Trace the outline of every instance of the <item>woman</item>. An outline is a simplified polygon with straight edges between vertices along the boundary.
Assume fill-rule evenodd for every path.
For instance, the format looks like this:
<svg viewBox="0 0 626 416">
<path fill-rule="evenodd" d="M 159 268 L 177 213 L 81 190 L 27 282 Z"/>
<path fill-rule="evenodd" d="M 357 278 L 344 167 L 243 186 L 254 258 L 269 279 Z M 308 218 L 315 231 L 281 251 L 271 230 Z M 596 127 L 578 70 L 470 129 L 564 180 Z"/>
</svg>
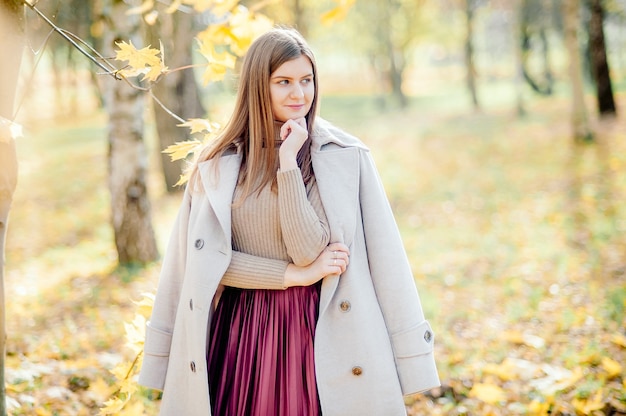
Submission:
<svg viewBox="0 0 626 416">
<path fill-rule="evenodd" d="M 313 53 L 295 30 L 275 29 L 255 41 L 244 58 L 234 113 L 219 138 L 203 150 L 194 165 L 164 260 L 152 317 L 148 323 L 140 383 L 164 391 L 161 407 L 162 415 L 405 415 L 402 395 L 426 390 L 439 385 L 433 354 L 433 333 L 424 317 L 400 235 L 369 151 L 360 141 L 316 117 L 317 97 L 317 75 Z"/>
</svg>

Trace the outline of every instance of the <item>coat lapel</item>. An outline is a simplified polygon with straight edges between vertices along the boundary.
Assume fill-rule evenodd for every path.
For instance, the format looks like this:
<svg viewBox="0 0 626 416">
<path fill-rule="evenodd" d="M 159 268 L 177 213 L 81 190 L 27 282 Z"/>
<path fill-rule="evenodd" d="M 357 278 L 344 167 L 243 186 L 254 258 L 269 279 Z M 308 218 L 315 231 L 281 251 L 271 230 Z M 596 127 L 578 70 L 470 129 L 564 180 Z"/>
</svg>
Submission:
<svg viewBox="0 0 626 416">
<path fill-rule="evenodd" d="M 206 195 L 213 210 L 228 241 L 231 239 L 231 210 L 232 200 L 238 177 L 241 161 L 241 156 L 236 154 L 220 157 L 216 162 L 214 159 L 200 163 L 199 168 L 201 179 Z M 215 177 L 214 163 L 219 163 L 217 171 L 217 177 Z"/>
<path fill-rule="evenodd" d="M 359 149 L 355 147 L 338 148 L 329 150 L 318 150 L 312 149 L 312 162 L 320 195 L 329 224 L 331 235 L 331 242 L 341 242 L 350 247 L 352 243 L 356 228 L 358 215 L 359 165 Z M 339 283 L 339 276 L 333 275 L 323 279 L 320 301 L 320 316 L 324 313 L 330 302 Z"/>
</svg>

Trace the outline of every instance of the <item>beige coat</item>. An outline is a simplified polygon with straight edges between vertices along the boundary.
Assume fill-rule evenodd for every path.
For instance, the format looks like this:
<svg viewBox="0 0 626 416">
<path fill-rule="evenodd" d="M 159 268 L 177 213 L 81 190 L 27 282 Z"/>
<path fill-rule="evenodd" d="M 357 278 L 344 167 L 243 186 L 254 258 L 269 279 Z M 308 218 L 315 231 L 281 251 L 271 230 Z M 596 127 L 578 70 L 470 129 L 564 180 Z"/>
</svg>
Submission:
<svg viewBox="0 0 626 416">
<path fill-rule="evenodd" d="M 426 390 L 440 385 L 433 355 L 434 335 L 424 317 L 412 274 L 397 226 L 369 151 L 359 140 L 318 119 L 312 142 L 312 162 L 331 232 L 331 241 L 344 243 L 351 249 L 350 264 L 343 276 L 329 276 L 324 279 L 321 291 L 320 310 L 315 339 L 315 357 L 318 392 L 324 416 L 393 416 L 406 414 L 402 395 Z M 238 154 L 220 157 L 219 182 L 211 180 L 214 160 L 201 163 L 200 170 L 204 193 L 192 194 L 186 191 L 164 260 L 153 312 L 147 327 L 144 359 L 139 380 L 141 384 L 164 391 L 161 407 L 161 416 L 208 416 L 210 412 L 206 362 L 208 327 L 221 279 L 231 259 L 231 203 L 241 159 Z"/>
</svg>

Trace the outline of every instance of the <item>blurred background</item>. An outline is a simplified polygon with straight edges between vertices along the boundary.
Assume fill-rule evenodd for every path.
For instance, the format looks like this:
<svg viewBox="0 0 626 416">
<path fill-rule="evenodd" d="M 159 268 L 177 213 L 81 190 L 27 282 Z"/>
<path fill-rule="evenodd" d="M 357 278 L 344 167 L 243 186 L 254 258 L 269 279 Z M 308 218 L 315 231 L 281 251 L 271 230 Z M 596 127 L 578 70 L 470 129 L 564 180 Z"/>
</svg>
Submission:
<svg viewBox="0 0 626 416">
<path fill-rule="evenodd" d="M 6 246 L 7 408 L 14 415 L 157 414 L 159 395 L 134 384 L 143 325 L 158 278 L 160 260 L 182 195 L 178 182 L 184 161 L 173 162 L 161 151 L 173 143 L 205 137 L 177 124 L 196 117 L 223 124 L 231 111 L 238 70 L 225 69 L 223 81 L 208 73 L 199 42 L 231 15 L 245 21 L 229 34 L 246 37 L 270 22 L 297 27 L 317 54 L 322 116 L 363 140 L 373 153 L 400 227 L 426 314 L 436 332 L 436 353 L 443 387 L 405 399 L 409 415 L 626 415 L 626 115 L 626 0 L 324 0 L 252 1 L 236 2 L 72 0 L 40 0 L 35 7 L 92 56 L 115 57 L 114 40 L 158 48 L 169 71 L 155 81 L 133 81 L 140 89 L 113 79 L 55 31 L 31 7 L 24 7 L 24 47 L 13 111 L 25 134 L 16 141 L 20 172 L 12 206 Z M 214 7 L 199 12 L 200 3 Z"/>
</svg>

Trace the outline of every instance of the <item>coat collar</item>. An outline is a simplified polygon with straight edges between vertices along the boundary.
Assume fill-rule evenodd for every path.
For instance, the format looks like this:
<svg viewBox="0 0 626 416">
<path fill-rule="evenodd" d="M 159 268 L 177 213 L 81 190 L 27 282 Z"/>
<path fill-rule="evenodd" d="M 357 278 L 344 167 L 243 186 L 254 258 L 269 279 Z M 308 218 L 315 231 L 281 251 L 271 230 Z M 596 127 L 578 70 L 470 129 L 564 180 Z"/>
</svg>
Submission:
<svg viewBox="0 0 626 416">
<path fill-rule="evenodd" d="M 320 151 L 326 145 L 332 143 L 342 147 L 355 147 L 367 150 L 367 147 L 357 138 L 345 132 L 321 117 L 317 117 L 313 131 L 312 138 L 312 151 Z"/>
</svg>

